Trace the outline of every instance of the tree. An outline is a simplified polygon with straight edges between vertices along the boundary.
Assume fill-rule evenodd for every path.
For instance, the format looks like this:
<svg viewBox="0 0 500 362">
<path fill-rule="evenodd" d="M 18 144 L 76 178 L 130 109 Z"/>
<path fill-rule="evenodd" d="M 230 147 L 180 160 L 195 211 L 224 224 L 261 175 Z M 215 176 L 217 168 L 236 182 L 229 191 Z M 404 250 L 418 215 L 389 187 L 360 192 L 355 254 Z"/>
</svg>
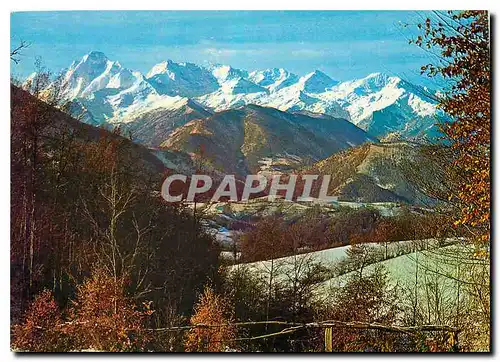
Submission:
<svg viewBox="0 0 500 362">
<path fill-rule="evenodd" d="M 234 322 L 234 312 L 231 303 L 229 299 L 220 295 L 216 294 L 212 288 L 206 287 L 195 308 L 194 314 L 189 321 L 193 325 L 202 324 L 216 326 L 209 328 L 200 327 L 191 329 L 187 335 L 185 345 L 186 351 L 193 352 L 220 352 L 224 351 L 228 348 L 234 347 L 234 340 L 237 334 L 235 326 L 230 324 Z"/>
<path fill-rule="evenodd" d="M 418 36 L 414 43 L 436 55 L 437 62 L 422 66 L 422 72 L 431 77 L 442 76 L 445 80 L 449 80 L 451 85 L 439 98 L 439 107 L 451 117 L 450 121 L 443 124 L 441 128 L 451 146 L 451 162 L 449 166 L 457 177 L 457 189 L 449 195 L 449 200 L 457 203 L 460 211 L 459 217 L 455 219 L 455 225 L 464 225 L 476 242 L 487 243 L 490 237 L 490 154 L 491 124 L 490 101 L 491 97 L 489 27 L 489 14 L 485 11 L 468 11 L 454 12 L 434 12 L 434 17 L 426 19 L 424 24 L 418 24 L 419 29 L 423 29 L 423 34 Z"/>
<path fill-rule="evenodd" d="M 18 323 L 35 295 L 44 289 L 49 289 L 63 309 L 77 293 L 77 287 L 87 279 L 96 264 L 117 283 L 126 280 L 124 293 L 140 306 L 142 302 L 154 301 L 155 317 L 148 320 L 150 328 L 159 328 L 169 324 L 179 314 L 190 315 L 198 294 L 209 279 L 217 283 L 218 250 L 212 236 L 206 232 L 199 216 L 195 220 L 191 212 L 182 205 L 172 205 L 165 202 L 159 194 L 163 165 L 146 149 L 121 136 L 118 131 L 111 132 L 83 124 L 19 88 L 12 86 L 11 233 L 11 264 L 12 278 L 11 299 L 12 323 Z"/>
<path fill-rule="evenodd" d="M 21 324 L 14 327 L 12 341 L 12 346 L 16 349 L 27 351 L 40 352 L 49 352 L 62 351 L 66 347 L 64 343 L 64 338 L 61 338 L 61 330 L 60 326 L 63 320 L 58 306 L 54 299 L 53 295 L 50 291 L 46 290 L 36 296 L 26 312 L 25 321 Z"/>
<path fill-rule="evenodd" d="M 39 263 L 40 250 L 43 246 L 40 236 L 45 230 L 46 224 L 43 219 L 43 209 L 39 203 L 43 180 L 43 171 L 45 164 L 46 145 L 43 141 L 42 133 L 52 121 L 50 107 L 33 98 L 20 96 L 21 91 L 14 90 L 11 102 L 11 177 L 12 181 L 11 204 L 11 232 L 13 259 L 13 264 L 21 267 L 16 272 L 22 285 L 19 289 L 19 296 L 20 304 L 24 305 L 36 292 L 36 267 Z M 34 91 L 39 93 L 46 83 L 46 76 L 41 72 L 34 80 Z M 23 98 L 22 104 L 18 103 Z"/>
<path fill-rule="evenodd" d="M 20 62 L 20 58 L 22 51 L 30 46 L 30 45 L 27 41 L 21 40 L 19 44 L 10 51 L 10 60 L 17 64 Z"/>
<path fill-rule="evenodd" d="M 72 335 L 75 340 L 75 349 L 96 349 L 100 351 L 139 351 L 144 349 L 147 344 L 149 335 L 143 330 L 146 317 L 153 313 L 149 304 L 145 304 L 141 311 L 130 298 L 125 295 L 126 278 L 115 280 L 114 275 L 110 275 L 101 268 L 96 268 L 88 279 L 77 288 L 77 295 L 70 312 L 72 319 L 70 324 L 66 328 L 66 332 Z"/>
<path fill-rule="evenodd" d="M 343 285 L 333 289 L 331 303 L 324 312 L 324 318 L 329 319 L 349 322 L 353 321 L 375 323 L 390 325 L 395 323 L 399 310 L 397 303 L 397 296 L 394 288 L 390 288 L 387 273 L 382 267 L 376 267 L 370 274 L 352 273 Z M 372 330 L 356 330 L 341 328 L 334 328 L 332 332 L 332 346 L 334 351 L 393 351 L 393 345 L 395 341 L 394 335 Z"/>
<path fill-rule="evenodd" d="M 489 258 L 490 232 L 491 131 L 490 27 L 489 15 L 487 11 L 450 11 L 448 12 L 434 12 L 432 17 L 428 17 L 423 24 L 417 24 L 422 33 L 413 42 L 436 56 L 436 62 L 422 66 L 422 73 L 432 77 L 440 76 L 448 81 L 448 87 L 438 98 L 440 108 L 450 116 L 451 120 L 440 126 L 450 147 L 442 147 L 435 152 L 446 155 L 445 161 L 440 164 L 451 176 L 453 188 L 449 188 L 447 196 L 449 203 L 454 209 L 452 216 L 453 226 L 466 231 L 466 236 L 478 246 L 475 255 L 469 255 L 468 262 L 474 262 L 478 258 L 484 261 L 469 271 L 471 278 L 466 275 L 461 276 L 467 283 L 466 291 L 475 307 L 474 320 L 479 326 L 473 328 L 480 331 L 473 338 L 489 342 L 490 314 L 490 262 Z"/>
</svg>

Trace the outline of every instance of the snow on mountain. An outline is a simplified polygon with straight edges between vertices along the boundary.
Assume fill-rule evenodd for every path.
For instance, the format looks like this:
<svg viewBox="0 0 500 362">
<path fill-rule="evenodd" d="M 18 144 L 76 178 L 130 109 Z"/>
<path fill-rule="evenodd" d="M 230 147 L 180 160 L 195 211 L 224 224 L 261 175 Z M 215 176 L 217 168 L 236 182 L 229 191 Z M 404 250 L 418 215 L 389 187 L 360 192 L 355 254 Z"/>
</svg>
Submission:
<svg viewBox="0 0 500 362">
<path fill-rule="evenodd" d="M 358 80 L 343 83 L 329 91 L 325 92 L 321 95 L 321 99 L 334 99 L 350 112 L 352 122 L 357 124 L 362 120 L 367 118 L 374 112 L 382 109 L 396 102 L 399 97 L 404 93 L 404 89 L 398 86 L 400 79 L 396 77 L 388 77 L 378 74 L 370 74 L 368 77 Z"/>
<path fill-rule="evenodd" d="M 405 137 L 415 138 L 429 134 L 435 137 L 436 129 L 432 130 L 438 121 L 435 115 L 439 115 L 431 94 L 397 77 L 378 73 L 373 73 L 364 78 L 339 84 L 328 91 L 317 96 L 325 101 L 333 99 L 349 112 L 352 122 L 378 137 L 383 137 L 391 133 L 398 133 Z"/>
<path fill-rule="evenodd" d="M 143 114 L 156 110 L 162 109 L 168 112 L 185 107 L 189 99 L 178 95 L 176 96 L 164 95 L 157 91 L 158 81 L 165 75 L 172 77 L 173 81 L 169 83 L 172 91 L 187 88 L 187 73 L 192 72 L 194 80 L 198 79 L 196 73 L 202 69 L 192 64 L 179 64 L 171 62 L 161 63 L 153 68 L 149 74 L 153 81 L 149 80 L 139 72 L 125 68 L 118 62 L 109 60 L 102 52 L 92 51 L 73 63 L 62 75 L 60 87 L 63 101 L 71 101 L 73 113 L 87 122 L 92 124 L 115 123 L 127 123 L 137 119 Z M 48 87 L 57 86 L 55 82 Z"/>
<path fill-rule="evenodd" d="M 43 94 L 44 89 L 43 89 L 45 84 L 46 85 L 48 79 L 45 75 L 41 73 L 33 72 L 24 80 L 21 85 L 20 85 L 22 89 L 27 91 L 33 94 L 42 92 Z"/>
<path fill-rule="evenodd" d="M 217 91 L 197 98 L 200 103 L 215 111 L 221 111 L 241 107 L 248 104 L 253 104 L 276 108 L 283 111 L 298 111 L 305 110 L 318 113 L 322 113 L 341 118 L 349 119 L 349 113 L 338 105 L 335 100 L 325 100 L 315 97 L 307 92 L 323 90 L 338 83 L 318 70 L 301 78 L 281 68 L 270 69 L 248 73 L 226 66 L 218 66 L 212 71 L 218 78 L 221 87 Z M 247 79 L 242 77 L 248 75 Z"/>
<path fill-rule="evenodd" d="M 74 109 L 85 114 L 84 119 L 91 123 L 128 123 L 144 114 L 154 112 L 166 116 L 171 110 L 183 109 L 190 98 L 200 108 L 204 107 L 206 112 L 217 112 L 253 104 L 291 112 L 305 112 L 325 114 L 333 117 L 347 119 L 377 137 L 384 137 L 389 134 L 398 134 L 404 137 L 419 137 L 432 131 L 438 113 L 434 101 L 427 97 L 425 89 L 411 84 L 397 77 L 378 73 L 371 74 L 364 78 L 343 82 L 338 82 L 319 70 L 300 77 L 282 68 L 275 68 L 250 72 L 225 65 L 212 65 L 206 68 L 190 63 L 176 63 L 170 60 L 155 65 L 146 75 L 125 68 L 118 62 L 109 60 L 102 52 L 92 51 L 71 65 L 62 75 L 62 93 L 65 100 L 74 102 Z"/>
<path fill-rule="evenodd" d="M 201 119 L 212 115 L 200 105 L 189 98 L 177 96 L 175 97 L 163 96 L 151 94 L 140 104 L 126 108 L 125 113 L 120 114 L 117 118 L 117 122 L 120 122 L 124 129 L 130 131 L 134 139 L 145 145 L 156 147 L 168 138 L 172 132 L 186 123 L 194 119 Z"/>
<path fill-rule="evenodd" d="M 250 73 L 248 79 L 253 82 L 270 90 L 271 91 L 277 91 L 281 89 L 292 85 L 298 82 L 299 78 L 297 75 L 293 74 L 282 68 L 273 68 L 260 71 L 255 71 Z"/>
<path fill-rule="evenodd" d="M 214 111 L 221 111 L 233 108 L 237 108 L 249 104 L 261 104 L 260 99 L 266 97 L 269 92 L 266 88 L 259 85 L 251 81 L 249 77 L 249 73 L 243 70 L 237 69 L 227 65 L 216 64 L 208 67 L 212 74 L 218 81 L 219 87 L 216 91 L 201 96 L 195 99 L 201 104 Z"/>
<path fill-rule="evenodd" d="M 162 96 L 155 93 L 147 93 L 144 98 L 139 101 L 133 96 L 137 94 L 132 88 L 108 98 L 109 103 L 113 105 L 118 110 L 113 114 L 113 118 L 107 120 L 111 123 L 128 123 L 143 113 L 149 112 L 156 109 L 174 110 L 185 106 L 189 100 L 188 98 L 179 96 Z M 127 106 L 125 103 L 131 103 Z M 139 88 L 142 85 L 138 85 Z"/>
<path fill-rule="evenodd" d="M 70 99 L 89 96 L 94 92 L 98 91 L 106 87 L 112 77 L 123 67 L 117 62 L 110 61 L 102 52 L 93 51 L 83 56 L 79 62 L 73 62 L 63 77 L 61 86 L 64 97 Z"/>
<path fill-rule="evenodd" d="M 198 66 L 192 63 L 176 63 L 170 60 L 168 60 L 154 66 L 148 73 L 146 77 L 160 95 L 166 95 L 175 96 L 177 95 L 189 97 L 195 97 L 218 90 L 219 84 L 216 78 L 206 69 Z"/>
<path fill-rule="evenodd" d="M 252 72 L 247 74 L 247 79 L 243 78 L 245 72 L 226 66 L 219 66 L 212 71 L 218 76 L 221 88 L 215 92 L 196 98 L 200 103 L 215 111 L 220 111 L 252 104 L 276 108 L 283 111 L 299 111 L 304 110 L 317 113 L 324 113 L 336 117 L 350 119 L 349 113 L 344 109 L 333 99 L 323 99 L 315 96 L 339 83 L 322 72 L 317 70 L 300 78 L 296 75 L 281 68 L 276 68 Z M 239 87 L 233 86 L 237 80 Z"/>
<path fill-rule="evenodd" d="M 422 117 L 426 117 L 433 116 L 436 112 L 436 106 L 423 100 L 414 94 L 410 94 L 408 100 L 408 104 L 418 116 Z"/>
<path fill-rule="evenodd" d="M 408 105 L 420 116 L 430 116 L 436 113 L 436 107 L 428 100 L 421 99 L 429 97 L 424 94 L 415 94 L 422 93 L 406 82 L 397 77 L 392 77 L 379 73 L 373 73 L 364 78 L 357 80 L 342 83 L 335 87 L 329 92 L 325 92 L 322 97 L 330 99 L 336 99 L 341 105 L 349 110 L 354 123 L 358 123 L 362 120 L 370 116 L 374 112 L 385 108 L 404 98 L 408 98 Z"/>
<path fill-rule="evenodd" d="M 100 52 L 93 51 L 83 56 L 79 62 L 75 62 L 62 74 L 61 87 L 62 97 L 67 100 L 105 98 L 109 96 L 116 96 L 122 93 L 131 93 L 132 89 L 136 90 L 143 95 L 155 92 L 153 88 L 145 81 L 143 76 L 139 72 L 135 72 L 121 66 L 119 62 L 109 60 L 104 54 Z"/>
<path fill-rule="evenodd" d="M 228 65 L 215 64 L 217 65 L 212 65 L 207 68 L 217 80 L 220 85 L 227 81 L 241 78 L 244 79 L 248 78 L 248 72 L 243 70 L 234 68 Z"/>
<path fill-rule="evenodd" d="M 328 76 L 324 73 L 318 70 L 313 72 L 306 75 L 299 80 L 303 90 L 308 93 L 321 93 L 326 91 L 339 83 L 339 82 L 334 80 Z"/>
<path fill-rule="evenodd" d="M 294 112 L 303 111 L 308 111 L 314 113 L 320 113 L 344 119 L 350 120 L 349 112 L 341 107 L 334 99 L 322 99 L 313 94 L 309 94 L 303 91 L 300 86 L 292 86 L 281 89 L 280 91 L 273 93 L 263 102 L 260 104 L 286 111 Z"/>
<path fill-rule="evenodd" d="M 24 81 L 21 85 L 21 88 L 28 90 L 32 88 L 33 84 L 36 80 L 36 78 L 38 74 L 37 72 L 32 72 Z"/>
<path fill-rule="evenodd" d="M 220 89 L 225 93 L 230 94 L 246 94 L 259 93 L 263 93 L 267 94 L 269 92 L 265 88 L 258 85 L 246 79 L 242 78 L 238 78 L 229 80 L 223 82 Z"/>
</svg>

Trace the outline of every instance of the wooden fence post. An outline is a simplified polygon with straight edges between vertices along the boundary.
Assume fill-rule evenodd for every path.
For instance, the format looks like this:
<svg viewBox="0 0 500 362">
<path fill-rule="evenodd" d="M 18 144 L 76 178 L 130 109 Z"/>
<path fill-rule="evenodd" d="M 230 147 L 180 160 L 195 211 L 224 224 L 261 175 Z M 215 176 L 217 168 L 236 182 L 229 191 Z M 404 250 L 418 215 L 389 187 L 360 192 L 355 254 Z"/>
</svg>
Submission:
<svg viewBox="0 0 500 362">
<path fill-rule="evenodd" d="M 332 352 L 333 350 L 333 338 L 332 327 L 327 327 L 324 332 L 325 346 L 325 352 Z"/>
</svg>

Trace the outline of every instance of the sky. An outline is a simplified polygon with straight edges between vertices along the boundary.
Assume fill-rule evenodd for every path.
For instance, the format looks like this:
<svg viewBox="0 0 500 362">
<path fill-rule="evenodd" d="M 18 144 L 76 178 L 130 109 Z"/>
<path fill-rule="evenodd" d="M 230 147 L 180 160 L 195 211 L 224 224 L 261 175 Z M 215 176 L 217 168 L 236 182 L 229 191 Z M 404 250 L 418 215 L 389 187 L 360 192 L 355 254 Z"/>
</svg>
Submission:
<svg viewBox="0 0 500 362">
<path fill-rule="evenodd" d="M 363 77 L 373 72 L 384 72 L 417 83 L 425 83 L 419 68 L 429 61 L 427 53 L 407 41 L 415 35 L 411 30 L 425 17 L 425 13 L 412 11 L 269 11 L 262 12 L 228 11 L 140 11 L 74 11 L 68 12 L 16 12 L 11 14 L 11 49 L 22 40 L 31 43 L 30 47 L 24 50 L 20 64 L 12 64 L 11 73 L 23 79 L 33 71 L 36 57 L 40 57 L 44 66 L 56 73 L 90 51 L 97 50 L 105 53 L 109 59 L 118 61 L 125 67 L 146 73 L 156 64 L 168 59 L 178 62 L 191 62 L 201 65 L 212 63 L 228 64 L 237 68 L 252 70 L 281 67 L 300 75 L 319 69 L 337 80 L 342 81 Z"/>
</svg>

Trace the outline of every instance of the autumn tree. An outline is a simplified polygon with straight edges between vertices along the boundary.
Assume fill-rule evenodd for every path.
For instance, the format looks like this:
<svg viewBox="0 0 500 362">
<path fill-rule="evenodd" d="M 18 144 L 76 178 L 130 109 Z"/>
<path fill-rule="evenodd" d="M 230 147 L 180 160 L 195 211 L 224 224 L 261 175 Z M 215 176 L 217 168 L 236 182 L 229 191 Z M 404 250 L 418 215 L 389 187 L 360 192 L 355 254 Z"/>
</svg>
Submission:
<svg viewBox="0 0 500 362">
<path fill-rule="evenodd" d="M 13 348 L 24 351 L 43 352 L 50 352 L 61 351 L 66 348 L 65 341 L 61 334 L 61 325 L 63 321 L 60 310 L 54 299 L 53 295 L 49 290 L 45 290 L 36 296 L 26 312 L 24 321 L 20 324 L 15 326 L 13 330 L 12 343 Z"/>
<path fill-rule="evenodd" d="M 450 11 L 446 12 L 435 12 L 418 26 L 422 33 L 413 42 L 434 55 L 436 60 L 422 67 L 422 73 L 432 77 L 440 77 L 446 81 L 447 86 L 438 97 L 439 106 L 451 119 L 440 126 L 450 147 L 442 147 L 434 152 L 440 155 L 445 153 L 445 162 L 441 162 L 442 168 L 451 176 L 453 188 L 449 188 L 447 193 L 448 205 L 453 207 L 452 221 L 454 226 L 465 231 L 465 235 L 477 246 L 476 255 L 469 255 L 468 262 L 474 264 L 476 258 L 482 259 L 482 263 L 465 274 L 460 276 L 468 287 L 466 290 L 474 307 L 476 316 L 473 320 L 481 325 L 475 328 L 481 331 L 473 338 L 484 341 L 489 340 L 490 318 L 490 245 L 491 143 L 491 119 L 490 18 L 487 11 Z"/>
<path fill-rule="evenodd" d="M 36 294 L 45 289 L 51 290 L 57 302 L 64 308 L 73 298 L 79 285 L 87 279 L 96 263 L 117 283 L 126 278 L 125 293 L 139 303 L 152 301 L 155 306 L 155 318 L 148 320 L 150 329 L 169 325 L 181 315 L 190 315 L 198 293 L 209 279 L 217 280 L 218 251 L 213 238 L 205 231 L 199 217 L 195 218 L 183 205 L 170 205 L 159 196 L 163 166 L 147 149 L 121 136 L 118 130 L 113 132 L 83 124 L 19 88 L 12 86 L 11 228 L 11 310 L 12 324 L 20 324 L 26 309 Z"/>
<path fill-rule="evenodd" d="M 422 72 L 431 77 L 441 76 L 449 85 L 438 98 L 440 108 L 452 119 L 440 126 L 451 146 L 451 162 L 448 166 L 457 177 L 456 189 L 449 194 L 449 200 L 458 204 L 459 214 L 455 221 L 456 226 L 462 225 L 469 231 L 475 242 L 489 243 L 490 231 L 490 170 L 491 110 L 490 51 L 490 19 L 487 11 L 465 11 L 457 12 L 450 11 L 446 12 L 435 12 L 422 23 L 417 25 L 424 32 L 415 39 L 414 43 L 435 55 L 437 61 L 422 66 Z"/>
<path fill-rule="evenodd" d="M 66 332 L 72 335 L 75 340 L 75 348 L 80 349 L 95 349 L 101 351 L 139 351 L 144 349 L 147 344 L 149 335 L 144 331 L 145 319 L 154 312 L 149 304 L 138 307 L 131 298 L 124 294 L 127 280 L 124 276 L 118 280 L 100 268 L 96 268 L 88 279 L 77 288 L 77 294 L 71 309 L 71 322 L 66 328 Z"/>
<path fill-rule="evenodd" d="M 206 287 L 198 302 L 195 307 L 194 314 L 190 320 L 191 325 L 195 326 L 199 324 L 208 325 L 213 327 L 201 327 L 191 329 L 187 335 L 185 345 L 186 351 L 193 352 L 220 352 L 224 351 L 228 348 L 234 347 L 234 340 L 237 334 L 236 327 L 231 325 L 234 321 L 234 313 L 232 305 L 229 299 L 216 293 L 212 288 Z"/>
<path fill-rule="evenodd" d="M 15 288 L 18 294 L 19 303 L 24 306 L 37 292 L 37 266 L 41 264 L 41 249 L 47 246 L 43 244 L 41 234 L 47 231 L 46 209 L 40 206 L 39 200 L 42 196 L 43 173 L 46 162 L 45 154 L 47 146 L 43 140 L 42 133 L 52 121 L 48 105 L 43 105 L 35 98 L 25 98 L 22 104 L 16 103 L 20 99 L 15 88 L 11 102 L 11 179 L 12 183 L 11 202 L 11 226 L 12 261 L 16 268 L 14 273 L 15 280 L 20 286 Z M 33 86 L 34 92 L 39 93 L 47 85 L 45 74 L 35 77 Z"/>
</svg>

